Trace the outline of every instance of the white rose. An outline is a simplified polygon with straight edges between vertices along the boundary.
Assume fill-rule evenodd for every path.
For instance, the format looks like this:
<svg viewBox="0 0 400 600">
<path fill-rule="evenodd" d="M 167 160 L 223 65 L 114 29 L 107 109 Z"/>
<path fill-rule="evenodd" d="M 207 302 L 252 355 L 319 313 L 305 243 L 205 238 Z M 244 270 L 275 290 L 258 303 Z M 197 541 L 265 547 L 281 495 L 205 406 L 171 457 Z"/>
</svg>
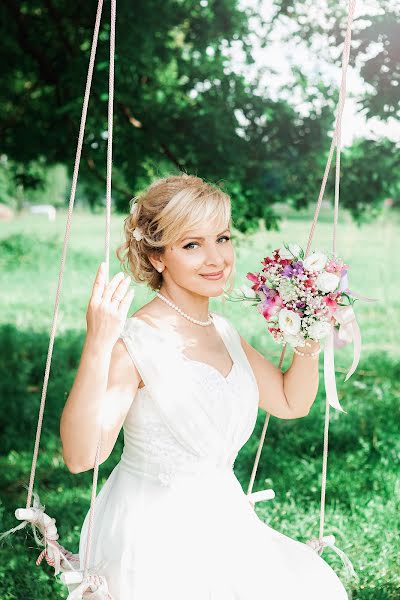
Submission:
<svg viewBox="0 0 400 600">
<path fill-rule="evenodd" d="M 279 326 L 284 334 L 289 334 L 296 335 L 300 331 L 301 325 L 301 319 L 298 314 L 291 310 L 284 308 L 279 311 Z"/>
<path fill-rule="evenodd" d="M 331 326 L 330 322 L 322 321 L 315 321 L 308 329 L 308 335 L 315 340 L 319 340 L 327 336 L 330 330 Z"/>
<path fill-rule="evenodd" d="M 239 289 L 245 296 L 250 297 L 256 297 L 257 295 L 255 291 L 251 288 L 245 285 L 241 285 Z"/>
<path fill-rule="evenodd" d="M 302 261 L 304 268 L 312 272 L 319 271 L 324 268 L 327 261 L 327 256 L 320 252 L 313 252 L 306 258 Z"/>
<path fill-rule="evenodd" d="M 289 250 L 288 250 L 284 247 L 279 249 L 279 256 L 283 259 L 294 259 L 294 256 L 299 258 L 299 254 L 301 250 L 300 246 L 296 244 L 288 244 Z"/>
<path fill-rule="evenodd" d="M 339 284 L 340 278 L 336 274 L 328 272 L 323 272 L 317 276 L 316 281 L 316 285 L 319 290 L 327 293 L 332 292 L 336 290 Z"/>
<path fill-rule="evenodd" d="M 305 340 L 304 336 L 300 333 L 297 335 L 293 335 L 286 333 L 285 332 L 284 337 L 285 341 L 293 347 L 297 347 L 297 346 L 301 347 L 305 345 Z"/>
</svg>

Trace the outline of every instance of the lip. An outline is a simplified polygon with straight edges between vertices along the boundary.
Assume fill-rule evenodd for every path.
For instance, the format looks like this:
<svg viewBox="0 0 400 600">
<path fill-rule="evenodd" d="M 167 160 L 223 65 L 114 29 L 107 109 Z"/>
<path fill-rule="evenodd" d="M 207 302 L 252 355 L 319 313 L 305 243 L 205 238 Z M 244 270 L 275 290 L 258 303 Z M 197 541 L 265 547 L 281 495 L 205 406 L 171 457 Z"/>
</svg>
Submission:
<svg viewBox="0 0 400 600">
<path fill-rule="evenodd" d="M 211 279 L 220 279 L 223 275 L 223 271 L 221 271 L 219 272 L 207 274 L 201 274 L 204 278 Z"/>
</svg>

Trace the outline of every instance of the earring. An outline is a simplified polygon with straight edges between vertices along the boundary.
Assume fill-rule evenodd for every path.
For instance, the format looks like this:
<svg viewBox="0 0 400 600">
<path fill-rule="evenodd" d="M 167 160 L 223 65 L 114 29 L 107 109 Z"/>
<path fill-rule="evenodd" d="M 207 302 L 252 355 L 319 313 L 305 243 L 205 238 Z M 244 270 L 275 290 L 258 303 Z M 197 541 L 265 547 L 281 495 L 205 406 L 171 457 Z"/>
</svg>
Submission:
<svg viewBox="0 0 400 600">
<path fill-rule="evenodd" d="M 156 269 L 161 273 L 163 269 L 162 268 L 161 266 L 160 268 Z"/>
</svg>

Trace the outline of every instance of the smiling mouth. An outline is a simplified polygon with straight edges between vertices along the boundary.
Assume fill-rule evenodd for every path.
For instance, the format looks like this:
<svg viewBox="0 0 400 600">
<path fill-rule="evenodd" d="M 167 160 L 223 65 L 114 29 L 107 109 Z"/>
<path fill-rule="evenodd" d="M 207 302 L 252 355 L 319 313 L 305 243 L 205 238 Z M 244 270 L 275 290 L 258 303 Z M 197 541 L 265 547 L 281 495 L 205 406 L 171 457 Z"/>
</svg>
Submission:
<svg viewBox="0 0 400 600">
<path fill-rule="evenodd" d="M 215 276 L 222 275 L 223 273 L 222 269 L 220 272 L 211 273 L 205 274 L 200 274 L 203 276 Z"/>
</svg>

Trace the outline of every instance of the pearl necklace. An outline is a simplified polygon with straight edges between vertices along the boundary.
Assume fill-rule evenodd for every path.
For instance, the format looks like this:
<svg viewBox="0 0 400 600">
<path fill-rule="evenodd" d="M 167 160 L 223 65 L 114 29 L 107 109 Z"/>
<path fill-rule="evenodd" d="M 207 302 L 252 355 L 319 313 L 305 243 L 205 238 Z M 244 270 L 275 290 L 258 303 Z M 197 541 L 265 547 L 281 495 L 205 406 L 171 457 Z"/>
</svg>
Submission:
<svg viewBox="0 0 400 600">
<path fill-rule="evenodd" d="M 212 317 L 210 313 L 208 314 L 209 318 L 207 321 L 202 321 L 195 319 L 187 314 L 181 309 L 164 296 L 159 292 L 156 292 L 156 295 L 170 306 L 176 310 L 184 317 L 190 321 L 196 324 L 203 326 L 207 326 L 213 324 Z"/>
</svg>

